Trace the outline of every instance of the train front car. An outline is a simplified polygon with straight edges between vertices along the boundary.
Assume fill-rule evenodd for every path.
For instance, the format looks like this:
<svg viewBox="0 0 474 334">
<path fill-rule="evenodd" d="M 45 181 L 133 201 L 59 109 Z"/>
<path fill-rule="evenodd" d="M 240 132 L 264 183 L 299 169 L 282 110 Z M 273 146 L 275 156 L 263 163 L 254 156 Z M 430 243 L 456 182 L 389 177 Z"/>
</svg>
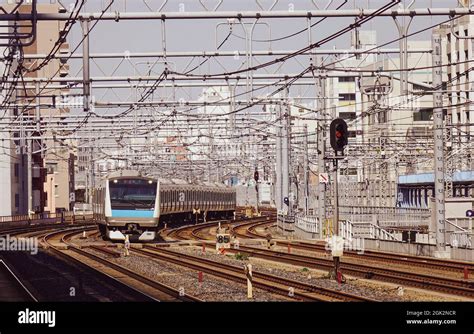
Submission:
<svg viewBox="0 0 474 334">
<path fill-rule="evenodd" d="M 111 240 L 125 240 L 125 235 L 128 235 L 130 241 L 152 241 L 156 237 L 159 220 L 159 200 L 156 198 L 159 193 L 159 183 L 155 179 L 143 177 L 117 177 L 106 180 L 104 202 L 104 216 L 105 224 L 99 224 L 102 235 Z"/>
</svg>

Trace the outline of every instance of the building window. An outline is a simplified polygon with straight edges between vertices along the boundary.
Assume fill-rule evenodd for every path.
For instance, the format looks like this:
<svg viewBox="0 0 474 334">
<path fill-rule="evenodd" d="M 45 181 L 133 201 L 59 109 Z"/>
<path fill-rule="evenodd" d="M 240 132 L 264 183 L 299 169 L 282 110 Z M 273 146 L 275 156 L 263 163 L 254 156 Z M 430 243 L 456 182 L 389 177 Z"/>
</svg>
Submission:
<svg viewBox="0 0 474 334">
<path fill-rule="evenodd" d="M 348 174 L 346 175 L 357 175 L 358 173 L 358 169 L 356 168 L 348 168 L 346 173 Z"/>
<path fill-rule="evenodd" d="M 339 115 L 339 117 L 345 120 L 354 120 L 356 117 L 356 113 L 354 112 L 340 112 Z"/>
<path fill-rule="evenodd" d="M 355 82 L 355 77 L 343 76 L 345 77 L 339 77 L 338 80 L 340 82 Z"/>
<path fill-rule="evenodd" d="M 447 37 L 448 43 L 452 42 L 451 41 L 451 34 L 449 33 L 448 32 Z"/>
<path fill-rule="evenodd" d="M 420 85 L 414 84 L 413 85 L 413 90 L 422 91 L 422 90 L 426 90 L 426 88 Z"/>
<path fill-rule="evenodd" d="M 57 172 L 58 167 L 57 164 L 57 163 L 46 163 L 46 166 L 47 174 L 55 174 L 53 173 Z"/>
<path fill-rule="evenodd" d="M 427 109 L 421 109 L 418 111 L 413 113 L 413 121 L 429 121 L 432 119 L 433 109 L 429 108 L 425 108 Z"/>
<path fill-rule="evenodd" d="M 19 194 L 15 194 L 14 200 L 15 208 L 18 208 L 19 206 Z"/>
<path fill-rule="evenodd" d="M 346 93 L 344 94 L 339 94 L 339 100 L 342 101 L 355 101 L 355 94 L 350 93 Z"/>
<path fill-rule="evenodd" d="M 14 176 L 17 177 L 19 176 L 19 165 L 20 164 L 16 163 L 14 165 Z"/>
</svg>

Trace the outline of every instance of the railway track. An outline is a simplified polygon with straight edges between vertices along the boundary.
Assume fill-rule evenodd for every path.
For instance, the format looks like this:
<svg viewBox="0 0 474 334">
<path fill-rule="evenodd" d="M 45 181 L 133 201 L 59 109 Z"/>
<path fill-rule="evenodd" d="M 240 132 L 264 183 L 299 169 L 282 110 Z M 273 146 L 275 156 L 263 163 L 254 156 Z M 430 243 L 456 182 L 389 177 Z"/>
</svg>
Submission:
<svg viewBox="0 0 474 334">
<path fill-rule="evenodd" d="M 4 229 L 0 229 L 0 237 L 8 234 L 11 235 L 27 234 L 31 234 L 35 232 L 39 232 L 38 234 L 46 230 L 51 230 L 63 228 L 78 227 L 85 227 L 89 226 L 94 225 L 92 221 L 83 221 L 83 222 L 75 224 L 56 223 L 48 224 L 40 224 L 21 226 Z"/>
<path fill-rule="evenodd" d="M 200 299 L 187 295 L 182 295 L 178 290 L 150 279 L 104 258 L 82 249 L 71 242 L 72 237 L 83 232 L 83 229 L 72 231 L 68 230 L 57 231 L 44 235 L 43 242 L 49 250 L 67 261 L 71 261 L 77 263 L 90 272 L 92 272 L 102 280 L 112 282 L 120 288 L 129 291 L 136 296 L 137 300 L 158 301 L 201 301 Z"/>
<path fill-rule="evenodd" d="M 388 268 L 382 268 L 366 265 L 341 262 L 340 266 L 342 273 L 358 277 L 388 282 L 430 290 L 462 296 L 470 298 L 474 298 L 474 282 L 469 281 L 428 275 Z M 280 262 L 311 268 L 326 270 L 331 270 L 334 265 L 332 260 L 301 255 L 291 254 L 275 251 L 245 246 L 240 246 L 239 249 L 229 249 L 228 251 L 236 253 L 237 252 L 245 253 L 250 256 Z"/>
<path fill-rule="evenodd" d="M 474 264 L 466 262 L 451 260 L 438 259 L 401 254 L 395 254 L 366 250 L 362 254 L 356 251 L 344 250 L 344 257 L 349 257 L 362 260 L 373 260 L 385 264 L 389 263 L 412 266 L 416 269 L 420 267 L 424 268 L 462 273 L 466 270 L 471 274 L 474 274 Z M 232 229 L 235 235 L 241 238 L 264 238 L 267 236 L 256 232 L 257 228 L 263 226 L 272 224 L 272 222 L 258 221 L 246 222 L 233 226 Z M 313 252 L 324 253 L 328 253 L 324 243 L 320 243 L 312 244 L 312 243 L 278 240 L 277 244 L 281 246 Z M 182 240 L 189 238 L 189 235 L 196 240 L 210 240 L 199 232 L 207 227 L 193 229 L 188 235 L 178 235 Z"/>
<path fill-rule="evenodd" d="M 247 220 L 220 220 L 197 224 L 198 225 L 188 225 L 167 231 L 166 236 L 172 238 L 180 240 L 201 240 L 206 239 L 211 234 L 203 232 L 207 229 L 212 228 L 217 226 L 220 221 L 222 227 L 231 226 L 231 232 L 237 227 L 244 226 L 250 226 L 256 224 L 268 224 L 267 217 L 254 217 Z M 254 233 L 253 237 L 259 236 L 260 237 L 264 237 Z"/>
<path fill-rule="evenodd" d="M 383 268 L 361 264 L 350 263 L 341 261 L 341 270 L 346 274 L 354 276 L 399 284 L 408 286 L 457 295 L 474 299 L 474 285 L 473 281 L 436 276 L 390 268 Z M 357 254 L 357 252 L 351 252 L 347 255 L 355 258 L 376 260 L 382 263 L 396 263 L 410 265 L 415 268 L 419 266 L 440 269 L 446 265 L 445 270 L 454 270 L 462 271 L 467 264 L 469 270 L 473 270 L 473 265 L 460 262 L 434 259 L 419 258 L 412 256 L 404 256 L 370 251 L 366 254 Z M 251 256 L 279 262 L 331 271 L 334 265 L 332 260 L 310 256 L 292 254 L 244 246 L 240 246 L 238 250 L 230 248 L 230 252 L 244 252 Z M 233 226 L 234 235 L 245 238 L 261 238 L 265 236 L 255 232 L 256 228 L 272 223 L 267 221 L 252 221 Z M 278 245 L 287 246 L 308 251 L 326 252 L 324 245 L 298 242 L 277 241 Z M 198 232 L 202 229 L 196 228 L 187 234 L 196 240 L 207 240 Z"/>
<path fill-rule="evenodd" d="M 293 291 L 292 299 L 307 301 L 377 301 L 373 299 L 344 292 L 319 287 L 309 284 L 260 272 L 253 271 L 253 284 L 258 288 L 285 296 L 290 296 L 288 292 Z M 159 249 L 155 247 L 145 245 L 143 249 L 133 249 L 133 252 L 138 254 L 200 271 L 226 279 L 241 283 L 245 283 L 247 280 L 243 268 L 194 256 L 172 251 L 168 249 Z"/>
<path fill-rule="evenodd" d="M 459 272 L 463 272 L 466 268 L 470 273 L 474 274 L 474 264 L 467 262 L 451 260 L 439 259 L 402 254 L 398 254 L 366 250 L 362 253 L 356 252 L 358 251 L 344 250 L 344 257 L 348 257 L 380 261 L 380 262 L 397 264 L 408 265 L 415 267 L 420 267 L 441 270 Z M 315 244 L 303 242 L 294 242 L 280 241 L 279 239 L 278 244 L 286 247 L 289 245 L 293 248 L 307 251 L 323 253 L 327 252 L 326 247 L 324 243 L 317 243 Z"/>
<path fill-rule="evenodd" d="M 275 224 L 275 218 L 269 217 L 266 218 L 266 219 L 262 221 L 252 222 L 246 222 L 242 224 L 233 227 L 232 230 L 235 236 L 243 238 L 266 238 L 267 236 L 256 232 L 256 228 L 263 226 L 270 226 Z"/>
</svg>

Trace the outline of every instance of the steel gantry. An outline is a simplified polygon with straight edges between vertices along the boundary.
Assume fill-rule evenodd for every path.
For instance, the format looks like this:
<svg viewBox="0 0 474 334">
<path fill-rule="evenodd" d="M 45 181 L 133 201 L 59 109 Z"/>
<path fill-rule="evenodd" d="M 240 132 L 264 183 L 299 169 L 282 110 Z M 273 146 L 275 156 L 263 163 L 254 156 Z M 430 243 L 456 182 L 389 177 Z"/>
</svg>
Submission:
<svg viewBox="0 0 474 334">
<path fill-rule="evenodd" d="M 276 0 L 267 8 L 258 0 L 240 6 L 222 0 L 211 6 L 203 0 L 184 4 L 166 1 L 106 2 L 104 9 L 97 4 L 68 8 L 72 1 L 59 1 L 59 11 L 48 13 L 34 10 L 18 13 L 0 13 L 0 22 L 32 22 L 35 29 L 51 22 L 71 23 L 75 35 L 67 36 L 70 46 L 63 39 L 58 52 L 49 53 L 41 48 L 23 51 L 18 60 L 7 52 L 0 56 L 5 63 L 13 63 L 2 81 L 3 97 L 0 124 L 1 145 L 5 151 L 14 148 L 28 154 L 28 165 L 33 164 L 31 154 L 48 154 L 64 147 L 83 159 L 89 196 L 96 180 L 110 169 L 135 167 L 157 175 L 212 182 L 225 182 L 236 176 L 242 183 L 248 181 L 256 170 L 274 169 L 269 178 L 274 188 L 276 207 L 288 217 L 301 211 L 317 213 L 319 237 L 323 237 L 324 225 L 331 218 L 335 180 L 327 160 L 327 132 L 330 121 L 337 117 L 347 116 L 352 135 L 339 181 L 348 183 L 348 191 L 343 193 L 344 202 L 386 207 L 395 205 L 395 185 L 399 167 L 404 163 L 414 169 L 429 166 L 435 170 L 438 232 L 438 247 L 445 243 L 442 233 L 444 220 L 444 186 L 449 186 L 453 155 L 460 157 L 461 151 L 445 152 L 443 127 L 455 125 L 449 122 L 443 124 L 443 80 L 439 72 L 442 68 L 472 61 L 467 59 L 441 63 L 438 36 L 433 47 L 408 47 L 409 38 L 433 29 L 437 25 L 474 14 L 472 8 L 416 8 L 416 0 L 404 8 L 401 1 L 379 1 L 375 7 L 351 8 L 347 1 L 327 1 L 323 7 L 312 1 L 305 7 L 286 1 Z M 407 123 L 414 128 L 413 119 L 398 121 L 396 113 L 412 109 L 417 98 L 432 101 L 434 132 L 429 140 L 389 128 Z M 362 45 L 360 36 L 369 22 L 376 24 L 374 18 L 394 21 L 399 33 L 395 38 Z M 143 43 L 138 49 L 121 37 L 129 35 L 117 28 L 129 24 L 148 24 L 153 29 L 140 31 L 139 38 Z M 438 22 L 415 31 L 411 24 L 423 16 L 432 18 Z M 433 80 L 414 80 L 414 72 L 434 70 Z M 424 59 L 433 56 L 432 63 L 411 66 L 408 58 Z M 190 25 L 203 24 L 198 43 L 192 40 L 196 32 L 188 29 Z M 350 48 L 335 48 L 349 34 L 354 45 Z M 54 64 L 52 71 L 33 71 L 44 63 Z M 354 86 L 351 94 L 338 89 L 345 84 Z M 329 183 L 319 182 L 319 177 L 329 174 Z M 423 155 L 415 156 L 421 146 L 424 150 Z M 303 28 L 293 32 L 292 24 Z M 392 60 L 399 54 L 398 64 Z M 297 173 L 301 164 L 304 173 Z M 59 36 L 69 35 L 63 30 Z M 338 22 L 333 27 L 327 22 Z"/>
</svg>

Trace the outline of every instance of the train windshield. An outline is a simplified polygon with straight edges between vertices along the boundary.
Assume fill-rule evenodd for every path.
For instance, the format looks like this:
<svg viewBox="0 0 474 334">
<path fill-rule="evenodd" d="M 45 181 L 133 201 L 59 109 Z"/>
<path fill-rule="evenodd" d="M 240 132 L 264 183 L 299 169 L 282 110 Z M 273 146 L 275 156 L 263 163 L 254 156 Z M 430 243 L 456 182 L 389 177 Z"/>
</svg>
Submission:
<svg viewBox="0 0 474 334">
<path fill-rule="evenodd" d="M 156 197 L 157 185 L 156 181 L 141 179 L 117 179 L 109 181 L 109 189 L 112 209 L 147 209 L 149 210 L 154 209 Z"/>
</svg>

